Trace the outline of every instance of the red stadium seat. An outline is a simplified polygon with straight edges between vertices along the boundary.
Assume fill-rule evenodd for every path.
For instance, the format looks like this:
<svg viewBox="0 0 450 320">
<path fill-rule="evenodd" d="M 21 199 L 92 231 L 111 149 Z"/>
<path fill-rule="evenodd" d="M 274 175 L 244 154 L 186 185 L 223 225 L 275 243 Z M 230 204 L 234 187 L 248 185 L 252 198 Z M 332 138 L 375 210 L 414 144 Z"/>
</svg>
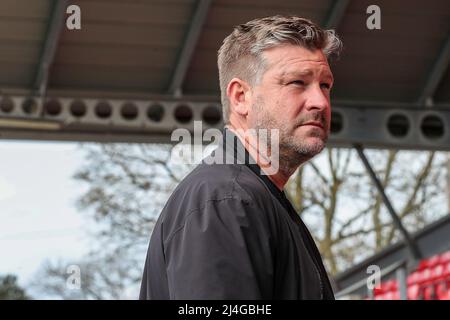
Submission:
<svg viewBox="0 0 450 320">
<path fill-rule="evenodd" d="M 400 293 L 397 289 L 396 291 L 393 291 L 393 300 L 400 300 Z"/>
<path fill-rule="evenodd" d="M 418 282 L 418 283 L 423 285 L 430 284 L 432 280 L 432 272 L 430 268 L 426 268 L 419 271 Z"/>
<path fill-rule="evenodd" d="M 441 264 L 437 264 L 431 271 L 431 275 L 432 281 L 438 281 L 445 278 L 444 273 L 444 269 L 445 269 L 443 265 Z"/>
<path fill-rule="evenodd" d="M 420 274 L 420 273 L 416 271 L 412 273 L 407 277 L 407 284 L 408 286 L 418 283 L 419 278 Z"/>
<path fill-rule="evenodd" d="M 390 291 L 394 290 L 397 288 L 397 284 L 396 280 L 386 280 L 388 281 L 381 282 L 379 290 L 384 293 L 386 293 Z"/>
<path fill-rule="evenodd" d="M 395 300 L 395 295 L 394 291 L 390 291 L 384 294 L 384 300 Z"/>
<path fill-rule="evenodd" d="M 373 290 L 373 292 L 374 296 L 380 295 L 384 293 L 385 292 L 381 286 L 381 284 L 379 288 L 375 287 Z"/>
<path fill-rule="evenodd" d="M 418 267 L 417 266 L 417 271 L 421 271 L 428 267 L 428 259 L 424 259 L 420 261 Z"/>
<path fill-rule="evenodd" d="M 387 280 L 385 284 L 386 286 L 386 291 L 392 291 L 397 289 L 397 281 L 395 280 L 388 280 L 388 282 Z"/>
<path fill-rule="evenodd" d="M 447 300 L 448 298 L 448 292 L 449 290 L 447 286 L 447 283 L 443 281 L 440 281 L 436 286 L 435 290 L 436 292 L 436 296 L 438 300 Z"/>
<path fill-rule="evenodd" d="M 448 252 L 442 253 L 439 257 L 439 259 L 441 264 L 445 264 L 449 262 L 450 262 L 450 251 L 446 251 Z"/>
<path fill-rule="evenodd" d="M 428 268 L 433 268 L 439 264 L 440 264 L 440 257 L 439 255 L 435 255 L 429 258 L 428 259 Z"/>
<path fill-rule="evenodd" d="M 407 290 L 407 294 L 408 300 L 418 300 L 420 296 L 420 288 L 418 284 L 414 284 L 414 285 L 408 287 Z"/>
<path fill-rule="evenodd" d="M 434 286 L 430 285 L 429 285 L 424 288 L 423 293 L 424 300 L 434 300 L 435 298 L 435 293 Z"/>
<path fill-rule="evenodd" d="M 381 294 L 376 296 L 373 298 L 376 300 L 387 300 L 384 298 L 384 294 Z"/>
<path fill-rule="evenodd" d="M 439 300 L 450 300 L 450 289 L 448 290 L 446 291 L 448 292 L 444 292 L 440 294 L 437 298 Z"/>
<path fill-rule="evenodd" d="M 450 277 L 450 262 L 447 262 L 447 263 L 444 268 L 444 272 L 443 276 L 446 277 Z"/>
<path fill-rule="evenodd" d="M 417 299 L 431 300 L 435 299 L 442 300 L 450 300 L 450 251 L 437 255 L 433 256 L 427 259 L 423 259 L 415 271 L 408 275 L 407 280 L 407 298 L 410 300 L 419 300 Z M 400 294 L 397 280 L 392 279 L 383 282 L 380 284 L 380 288 L 375 288 L 373 291 L 375 300 L 400 300 Z"/>
</svg>

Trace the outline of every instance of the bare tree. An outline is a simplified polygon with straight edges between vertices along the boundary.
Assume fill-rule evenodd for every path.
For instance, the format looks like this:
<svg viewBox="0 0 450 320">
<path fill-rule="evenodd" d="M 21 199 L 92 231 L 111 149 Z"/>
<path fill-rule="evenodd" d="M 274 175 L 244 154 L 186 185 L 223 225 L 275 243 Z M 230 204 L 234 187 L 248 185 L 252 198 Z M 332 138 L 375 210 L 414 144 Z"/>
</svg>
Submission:
<svg viewBox="0 0 450 320">
<path fill-rule="evenodd" d="M 118 144 L 104 144 L 86 146 L 87 153 L 86 164 L 75 174 L 74 178 L 88 186 L 86 192 L 79 198 L 78 205 L 79 210 L 89 214 L 97 223 L 93 232 L 100 245 L 99 249 L 104 250 L 109 247 L 120 248 L 147 246 L 150 233 L 157 217 L 172 191 L 180 180 L 192 166 L 174 163 L 171 159 L 172 146 L 168 145 Z"/>
<path fill-rule="evenodd" d="M 41 281 L 39 285 L 43 292 L 47 291 L 64 298 L 76 297 L 94 299 L 127 298 L 126 289 L 139 284 L 149 238 L 153 225 L 169 196 L 178 183 L 195 166 L 173 162 L 171 156 L 172 146 L 162 145 L 122 144 L 86 145 L 86 161 L 74 177 L 88 187 L 79 199 L 78 206 L 81 212 L 90 216 L 95 223 L 90 227 L 93 237 L 92 254 L 77 263 L 84 274 L 84 286 L 81 292 L 75 293 L 60 287 L 66 277 L 67 262 L 50 263 L 41 270 Z M 328 267 L 332 274 L 343 270 L 359 260 L 368 256 L 399 238 L 381 199 L 356 155 L 352 149 L 327 149 L 318 157 L 301 167 L 291 178 L 286 188 L 288 196 L 311 230 Z M 392 150 L 368 150 L 367 154 L 400 216 L 410 231 L 414 231 L 446 212 L 445 201 L 445 162 L 442 155 L 430 152 L 403 152 Z M 50 279 L 59 279 L 58 285 L 52 284 Z"/>
<path fill-rule="evenodd" d="M 348 267 L 357 261 L 400 239 L 396 230 L 378 192 L 370 180 L 364 168 L 359 162 L 354 151 L 350 149 L 327 149 L 323 155 L 302 167 L 290 180 L 287 189 L 289 196 L 312 230 L 330 272 L 334 274 Z M 411 233 L 417 230 L 433 220 L 446 213 L 446 208 L 440 204 L 445 197 L 445 158 L 442 154 L 438 156 L 433 152 L 420 152 L 389 150 L 368 150 L 367 154 L 384 188 L 391 199 L 396 210 Z"/>
<path fill-rule="evenodd" d="M 0 276 L 0 300 L 26 300 L 30 299 L 24 288 L 23 288 L 18 284 L 16 276 L 11 274 L 8 274 Z"/>
<path fill-rule="evenodd" d="M 77 261 L 47 261 L 36 274 L 30 286 L 36 293 L 64 299 L 120 299 L 132 297 L 136 298 L 144 264 L 145 254 L 153 226 L 168 197 L 179 181 L 194 165 L 172 162 L 172 145 L 116 144 L 88 144 L 81 147 L 86 153 L 85 164 L 75 173 L 74 178 L 87 187 L 82 195 L 78 198 L 77 205 L 81 213 L 87 215 L 94 223 L 87 228 L 91 235 L 91 253 Z M 71 290 L 65 285 L 68 278 L 67 269 L 70 265 L 79 266 L 82 278 L 80 290 Z"/>
<path fill-rule="evenodd" d="M 137 257 L 132 257 L 126 252 L 114 252 L 102 256 L 91 254 L 78 261 L 73 261 L 57 260 L 44 262 L 33 278 L 28 287 L 37 297 L 48 299 L 81 300 L 136 299 L 139 289 L 138 285 L 141 278 L 141 266 L 137 267 L 137 262 L 141 260 Z"/>
</svg>

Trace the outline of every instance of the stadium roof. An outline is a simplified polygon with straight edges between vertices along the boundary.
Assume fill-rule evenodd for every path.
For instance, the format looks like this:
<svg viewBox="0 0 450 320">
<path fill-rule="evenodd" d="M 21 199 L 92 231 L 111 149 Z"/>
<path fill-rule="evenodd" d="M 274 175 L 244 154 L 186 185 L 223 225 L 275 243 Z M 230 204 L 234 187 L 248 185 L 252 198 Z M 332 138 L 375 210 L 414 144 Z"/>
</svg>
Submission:
<svg viewBox="0 0 450 320">
<path fill-rule="evenodd" d="M 223 39 L 235 25 L 259 17 L 277 14 L 293 14 L 309 18 L 327 28 L 335 28 L 343 40 L 345 48 L 341 59 L 332 66 L 335 78 L 333 93 L 333 126 L 332 145 L 351 146 L 357 143 L 367 146 L 446 150 L 450 147 L 450 8 L 448 0 L 422 1 L 377 1 L 381 11 L 381 30 L 369 30 L 365 22 L 370 15 L 366 11 L 372 1 L 286 0 L 110 0 L 49 1 L 2 0 L 0 7 L 0 138 L 113 141 L 166 141 L 175 127 L 193 128 L 193 120 L 205 120 L 207 127 L 221 127 L 221 118 L 216 55 Z M 66 29 L 67 7 L 72 3 L 81 8 L 81 30 Z"/>
</svg>

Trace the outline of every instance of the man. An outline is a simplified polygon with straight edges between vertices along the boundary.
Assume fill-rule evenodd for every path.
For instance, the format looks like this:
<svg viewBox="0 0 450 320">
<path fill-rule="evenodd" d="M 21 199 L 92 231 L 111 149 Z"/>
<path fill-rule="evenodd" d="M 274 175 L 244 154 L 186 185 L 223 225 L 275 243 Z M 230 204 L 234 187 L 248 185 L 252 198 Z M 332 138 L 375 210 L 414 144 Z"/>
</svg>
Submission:
<svg viewBox="0 0 450 320">
<path fill-rule="evenodd" d="M 333 84 L 333 78 L 328 62 L 328 57 L 338 54 L 342 45 L 333 31 L 324 31 L 309 20 L 296 17 L 275 16 L 254 20 L 239 26 L 225 39 L 218 55 L 218 63 L 224 119 L 226 126 L 224 140 L 215 152 L 233 159 L 233 164 L 213 164 L 207 158 L 180 183 L 166 204 L 154 228 L 149 247 L 140 294 L 140 299 L 334 299 L 333 292 L 319 253 L 309 232 L 283 192 L 283 187 L 299 166 L 317 154 L 324 148 L 330 130 L 330 91 Z M 264 140 L 257 140 L 255 135 L 245 133 L 277 129 L 278 135 L 270 135 Z M 273 139 L 277 136 L 278 152 L 272 151 Z"/>
</svg>

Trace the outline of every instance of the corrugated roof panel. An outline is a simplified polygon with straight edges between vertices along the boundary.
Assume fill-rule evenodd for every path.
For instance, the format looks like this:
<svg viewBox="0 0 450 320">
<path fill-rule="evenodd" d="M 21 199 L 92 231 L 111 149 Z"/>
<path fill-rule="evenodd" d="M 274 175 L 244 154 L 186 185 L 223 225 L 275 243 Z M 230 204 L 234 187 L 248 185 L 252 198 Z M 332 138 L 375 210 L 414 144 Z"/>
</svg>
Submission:
<svg viewBox="0 0 450 320">
<path fill-rule="evenodd" d="M 34 63 L 39 55 L 41 50 L 39 46 L 39 42 L 29 42 L 13 41 L 6 43 L 2 41 L 2 44 L 0 44 L 0 61 L 7 63 Z"/>
<path fill-rule="evenodd" d="M 431 57 L 403 56 L 399 55 L 395 56 L 391 56 L 388 60 L 385 55 L 362 55 L 346 52 L 340 61 L 336 62 L 332 67 L 335 79 L 335 86 L 333 90 L 336 92 L 337 97 L 344 99 L 355 99 L 361 95 L 361 92 L 366 92 L 367 86 L 373 84 L 376 89 L 373 93 L 367 93 L 366 99 L 385 100 L 390 100 L 395 96 L 401 101 L 410 102 L 414 102 L 420 94 L 422 84 L 423 74 L 427 72 L 427 66 L 431 61 Z M 397 84 L 405 88 L 402 96 L 395 92 Z M 350 86 L 354 89 L 351 91 L 341 91 L 340 88 L 345 86 Z"/>
<path fill-rule="evenodd" d="M 182 43 L 194 9 L 190 1 L 182 2 L 143 1 L 123 2 L 109 2 L 97 1 L 79 1 L 82 15 L 82 30 L 65 30 L 62 36 L 52 71 L 50 86 L 54 88 L 93 88 L 112 89 L 141 90 L 147 92 L 162 92 L 168 84 L 176 62 L 177 54 Z M 86 82 L 80 74 L 80 69 L 85 70 Z"/>
<path fill-rule="evenodd" d="M 2 42 L 6 41 L 40 42 L 45 31 L 47 24 L 46 20 L 42 19 L 43 20 L 32 19 L 34 20 L 11 18 L 12 19 L 5 18 L 1 18 L 0 23 L 0 39 Z"/>
<path fill-rule="evenodd" d="M 166 93 L 197 5 L 197 0 L 80 0 L 72 2 L 81 7 L 82 21 L 82 30 L 70 31 L 64 28 L 56 52 L 54 63 L 50 71 L 49 89 L 82 90 L 101 90 L 115 92 Z M 382 30 L 371 31 L 366 28 L 366 7 L 374 3 L 369 0 L 351 1 L 337 30 L 344 42 L 345 47 L 341 60 L 332 66 L 336 80 L 333 95 L 337 99 L 415 102 L 421 92 L 446 38 L 450 32 L 450 4 L 448 0 L 419 1 L 385 0 L 376 2 L 381 8 Z M 259 17 L 277 14 L 295 14 L 309 18 L 318 23 L 324 23 L 334 2 L 330 0 L 244 0 L 213 0 L 184 81 L 183 94 L 218 95 L 217 52 L 224 38 L 231 32 L 234 25 Z M 30 89 L 34 79 L 45 38 L 53 0 L 1 0 L 0 8 L 0 86 L 5 87 L 16 87 Z M 450 71 L 449 67 L 435 94 L 435 103 L 450 103 Z"/>
<path fill-rule="evenodd" d="M 28 64 L 20 63 L 20 64 L 8 62 L 0 62 L 0 86 L 7 88 L 12 88 L 29 89 L 31 84 L 32 78 L 35 72 L 35 63 Z"/>
<path fill-rule="evenodd" d="M 445 15 L 449 16 L 449 0 L 433 0 L 429 1 L 417 0 L 380 0 L 376 1 L 368 0 L 352 0 L 346 13 L 365 13 L 368 6 L 374 4 L 379 6 L 381 10 L 381 14 L 384 16 L 387 14 L 399 14 L 405 16 L 416 16 L 423 17 L 430 16 L 435 17 L 441 15 Z"/>
<path fill-rule="evenodd" d="M 450 105 L 450 66 L 449 66 L 441 82 L 439 87 L 437 89 L 435 96 L 435 103 L 445 103 Z"/>
<path fill-rule="evenodd" d="M 335 90 L 336 96 L 343 99 L 390 100 L 397 100 L 405 102 L 415 102 L 420 95 L 425 80 L 446 35 L 449 24 L 450 6 L 445 6 L 444 1 L 437 1 L 432 5 L 417 1 L 412 2 L 408 5 L 395 1 L 385 1 L 379 4 L 381 11 L 381 30 L 369 30 L 366 25 L 367 14 L 365 9 L 373 2 L 367 1 L 352 1 L 342 22 L 338 29 L 338 33 L 342 36 L 345 48 L 342 58 L 335 66 L 335 73 L 336 83 Z M 375 88 L 373 92 L 367 90 L 367 87 Z"/>
<path fill-rule="evenodd" d="M 82 30 L 65 30 L 61 40 L 61 45 L 70 44 L 79 44 L 85 46 L 87 50 L 91 50 L 90 46 L 102 44 L 104 45 L 141 46 L 157 46 L 165 48 L 177 48 L 179 45 L 184 32 L 181 27 L 165 26 L 160 26 L 150 25 L 152 26 L 134 25 L 106 24 L 93 22 L 87 23 L 82 24 Z M 58 56 L 59 59 L 64 59 L 64 57 Z M 59 60 L 54 62 L 60 62 Z"/>
<path fill-rule="evenodd" d="M 77 44 L 66 44 L 59 47 L 59 53 L 63 58 L 64 63 L 59 63 L 56 65 L 85 65 L 112 66 L 112 68 L 125 66 L 144 67 L 150 67 L 155 66 L 159 68 L 173 68 L 172 60 L 175 59 L 176 51 L 156 46 L 130 46 L 114 45 L 110 44 L 106 45 L 100 44 L 90 46 L 90 51 L 86 50 L 84 46 Z M 91 55 L 94 50 L 97 56 Z M 103 59 L 98 59 L 99 55 Z"/>
<path fill-rule="evenodd" d="M 79 0 L 75 2 L 81 7 L 82 19 L 82 23 L 99 23 L 112 24 L 117 23 L 122 26 L 127 24 L 136 25 L 143 24 L 144 26 L 155 25 L 172 25 L 182 27 L 186 24 L 186 20 L 190 18 L 189 13 L 195 1 L 180 1 L 176 2 L 164 1 L 112 1 L 90 0 Z"/>
<path fill-rule="evenodd" d="M 259 8 L 266 8 L 268 7 L 274 10 L 298 8 L 307 9 L 311 9 L 315 11 L 320 10 L 329 10 L 331 6 L 334 1 L 332 0 L 285 0 L 281 1 L 265 0 L 244 0 L 246 1 L 238 0 L 214 0 L 214 6 L 223 7 L 240 8 L 244 7 Z"/>
<path fill-rule="evenodd" d="M 2 0 L 0 3 L 0 67 L 2 71 L 0 74 L 0 85 L 7 87 L 29 87 L 33 82 L 42 48 L 48 20 L 51 8 L 51 1 Z"/>
<path fill-rule="evenodd" d="M 52 80 L 60 85 L 53 87 L 56 89 L 93 90 L 109 90 L 120 89 L 138 92 L 149 92 L 149 88 L 153 88 L 158 91 L 164 90 L 166 84 L 160 81 L 166 69 L 154 67 L 150 68 L 148 67 L 144 68 L 140 66 L 136 67 L 127 66 L 123 67 L 115 67 L 96 65 L 67 65 L 61 66 L 57 65 L 52 70 Z"/>
<path fill-rule="evenodd" d="M 18 20 L 43 20 L 47 19 L 50 8 L 52 4 L 52 0 L 42 0 L 38 1 L 22 0 L 2 0 L 0 3 L 0 16 L 2 19 L 7 18 L 14 18 Z"/>
<path fill-rule="evenodd" d="M 231 32 L 233 26 L 258 18 L 275 15 L 275 14 L 288 15 L 292 15 L 296 14 L 310 19 L 320 24 L 324 16 L 327 11 L 318 9 L 305 8 L 298 4 L 298 5 L 289 7 L 275 8 L 272 6 L 266 6 L 262 7 L 256 6 L 248 6 L 250 5 L 232 7 L 215 5 L 212 7 L 206 24 L 207 28 L 211 27 L 213 28 L 222 27 L 229 28 L 229 32 Z"/>
</svg>

